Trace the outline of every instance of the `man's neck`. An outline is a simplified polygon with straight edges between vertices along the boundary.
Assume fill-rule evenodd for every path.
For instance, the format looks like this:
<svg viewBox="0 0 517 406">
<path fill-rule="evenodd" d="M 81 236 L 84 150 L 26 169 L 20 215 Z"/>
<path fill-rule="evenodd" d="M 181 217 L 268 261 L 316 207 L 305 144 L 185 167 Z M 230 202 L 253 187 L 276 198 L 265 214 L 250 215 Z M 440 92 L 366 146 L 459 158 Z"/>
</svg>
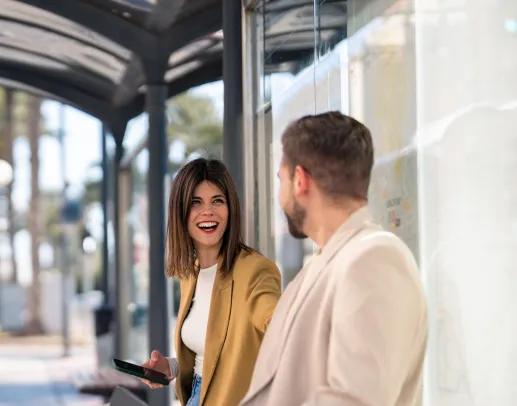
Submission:
<svg viewBox="0 0 517 406">
<path fill-rule="evenodd" d="M 341 225 L 349 219 L 352 214 L 362 207 L 366 206 L 366 202 L 360 201 L 355 201 L 343 206 L 331 205 L 323 205 L 312 210 L 308 210 L 304 228 L 307 235 L 322 249 L 332 236 Z M 311 218 L 308 213 L 313 213 Z"/>
</svg>

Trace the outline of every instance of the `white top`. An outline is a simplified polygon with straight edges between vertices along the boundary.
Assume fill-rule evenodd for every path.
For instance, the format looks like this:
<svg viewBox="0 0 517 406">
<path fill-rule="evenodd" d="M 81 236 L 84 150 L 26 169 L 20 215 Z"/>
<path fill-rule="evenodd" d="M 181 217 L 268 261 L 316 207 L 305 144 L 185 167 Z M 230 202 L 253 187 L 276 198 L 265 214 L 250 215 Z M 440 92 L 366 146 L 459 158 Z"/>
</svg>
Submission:
<svg viewBox="0 0 517 406">
<path fill-rule="evenodd" d="M 181 337 L 184 345 L 196 354 L 194 372 L 200 376 L 202 376 L 205 343 L 212 290 L 217 269 L 217 264 L 208 268 L 200 269 L 195 290 L 195 292 L 190 310 L 183 324 L 181 332 Z"/>
</svg>

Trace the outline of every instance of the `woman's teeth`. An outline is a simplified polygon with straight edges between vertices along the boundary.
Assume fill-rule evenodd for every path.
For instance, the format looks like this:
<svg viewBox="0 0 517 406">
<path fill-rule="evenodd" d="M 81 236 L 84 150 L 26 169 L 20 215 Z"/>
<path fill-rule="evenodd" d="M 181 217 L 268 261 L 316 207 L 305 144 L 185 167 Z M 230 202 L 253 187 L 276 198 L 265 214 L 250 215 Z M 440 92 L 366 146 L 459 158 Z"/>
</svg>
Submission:
<svg viewBox="0 0 517 406">
<path fill-rule="evenodd" d="M 215 228 L 219 224 L 216 222 L 201 222 L 203 223 L 198 223 L 198 227 L 204 230 L 210 230 Z"/>
</svg>

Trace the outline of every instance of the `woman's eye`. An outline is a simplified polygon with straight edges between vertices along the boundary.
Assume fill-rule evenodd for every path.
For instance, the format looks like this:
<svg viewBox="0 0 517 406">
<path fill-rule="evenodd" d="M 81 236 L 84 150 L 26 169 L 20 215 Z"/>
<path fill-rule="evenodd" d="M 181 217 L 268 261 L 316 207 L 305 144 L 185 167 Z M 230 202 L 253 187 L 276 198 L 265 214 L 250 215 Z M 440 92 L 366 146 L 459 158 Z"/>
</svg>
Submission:
<svg viewBox="0 0 517 406">
<path fill-rule="evenodd" d="M 191 205 L 194 206 L 201 204 L 199 203 L 201 202 L 197 200 L 193 200 L 195 201 L 192 201 Z"/>
<path fill-rule="evenodd" d="M 216 204 L 224 204 L 224 200 L 222 199 L 215 199 L 214 202 Z"/>
</svg>

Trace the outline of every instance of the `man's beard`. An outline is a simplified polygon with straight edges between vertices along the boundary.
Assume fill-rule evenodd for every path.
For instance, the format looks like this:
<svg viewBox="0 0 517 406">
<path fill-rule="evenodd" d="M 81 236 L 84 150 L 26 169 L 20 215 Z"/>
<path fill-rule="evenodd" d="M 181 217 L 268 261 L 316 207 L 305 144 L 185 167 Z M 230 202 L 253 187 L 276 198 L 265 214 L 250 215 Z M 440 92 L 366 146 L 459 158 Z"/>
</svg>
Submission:
<svg viewBox="0 0 517 406">
<path fill-rule="evenodd" d="M 307 238 L 307 236 L 302 230 L 303 225 L 306 215 L 305 209 L 300 206 L 295 200 L 293 206 L 292 214 L 288 214 L 285 210 L 284 212 L 286 216 L 288 227 L 290 233 L 294 238 L 301 239 Z"/>
</svg>

